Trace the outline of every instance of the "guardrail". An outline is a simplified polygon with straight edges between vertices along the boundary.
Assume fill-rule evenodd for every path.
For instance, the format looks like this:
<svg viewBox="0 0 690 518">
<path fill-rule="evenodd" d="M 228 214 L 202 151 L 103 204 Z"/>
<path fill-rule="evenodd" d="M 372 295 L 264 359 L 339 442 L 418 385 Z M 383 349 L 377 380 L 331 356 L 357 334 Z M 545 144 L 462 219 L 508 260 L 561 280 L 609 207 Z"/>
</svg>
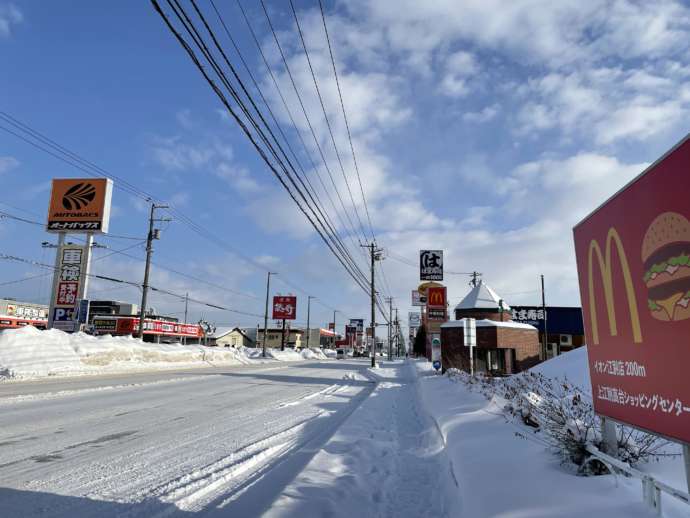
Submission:
<svg viewBox="0 0 690 518">
<path fill-rule="evenodd" d="M 636 478 L 640 479 L 642 483 L 643 501 L 660 516 L 662 515 L 662 507 L 661 496 L 662 492 L 666 493 L 687 504 L 690 505 L 690 494 L 672 487 L 658 480 L 647 474 L 633 468 L 627 464 L 601 451 L 592 445 L 588 445 L 586 449 L 594 458 L 596 458 L 606 465 L 611 472 L 615 474 L 614 468 Z"/>
</svg>

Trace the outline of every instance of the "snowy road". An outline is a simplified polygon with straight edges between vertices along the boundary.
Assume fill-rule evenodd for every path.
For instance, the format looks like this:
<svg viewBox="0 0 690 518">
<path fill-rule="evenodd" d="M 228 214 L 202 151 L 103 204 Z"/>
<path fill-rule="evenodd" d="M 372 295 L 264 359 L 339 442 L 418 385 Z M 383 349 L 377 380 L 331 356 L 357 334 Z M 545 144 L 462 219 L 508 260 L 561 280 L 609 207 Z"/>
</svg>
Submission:
<svg viewBox="0 0 690 518">
<path fill-rule="evenodd" d="M 365 400 L 375 386 L 363 376 L 367 361 L 328 361 L 218 369 L 214 368 L 69 380 L 0 384 L 0 505 L 3 517 L 26 516 L 125 516 L 246 515 L 237 511 L 261 512 L 304 467 L 352 412 Z"/>
</svg>

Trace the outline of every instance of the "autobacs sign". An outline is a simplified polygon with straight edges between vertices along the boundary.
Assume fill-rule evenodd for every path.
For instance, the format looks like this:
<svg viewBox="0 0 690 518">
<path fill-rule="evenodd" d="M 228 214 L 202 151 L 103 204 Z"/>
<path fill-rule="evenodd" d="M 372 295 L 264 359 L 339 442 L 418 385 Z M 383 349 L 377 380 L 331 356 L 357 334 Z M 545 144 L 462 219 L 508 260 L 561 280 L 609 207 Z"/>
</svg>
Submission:
<svg viewBox="0 0 690 518">
<path fill-rule="evenodd" d="M 106 178 L 90 179 L 53 179 L 47 224 L 47 232 L 82 232 L 107 233 L 109 222 L 112 191 L 112 181 Z"/>
<path fill-rule="evenodd" d="M 690 190 L 690 140 L 685 140 L 587 218 L 575 227 L 574 236 L 594 405 L 597 412 L 632 425 L 690 443 L 690 385 L 687 381 L 690 361 L 690 207 L 687 194 Z"/>
</svg>

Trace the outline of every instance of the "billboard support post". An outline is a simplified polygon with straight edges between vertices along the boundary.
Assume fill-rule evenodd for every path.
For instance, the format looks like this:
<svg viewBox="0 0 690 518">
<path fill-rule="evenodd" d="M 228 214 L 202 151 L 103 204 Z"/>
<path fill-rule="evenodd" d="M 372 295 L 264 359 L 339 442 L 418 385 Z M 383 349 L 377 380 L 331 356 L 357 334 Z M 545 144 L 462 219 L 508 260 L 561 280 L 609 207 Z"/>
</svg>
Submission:
<svg viewBox="0 0 690 518">
<path fill-rule="evenodd" d="M 605 453 L 614 457 L 617 457 L 618 443 L 617 444 L 616 427 L 615 422 L 600 414 L 602 444 L 604 452 Z"/>
<path fill-rule="evenodd" d="M 59 272 L 61 261 L 60 254 L 65 241 L 66 232 L 60 232 L 58 235 L 58 241 L 56 249 L 54 269 L 53 279 L 48 318 L 48 329 L 52 329 L 54 322 L 54 311 L 59 279 Z"/>
<path fill-rule="evenodd" d="M 685 464 L 685 482 L 688 487 L 688 493 L 690 493 L 690 444 L 684 441 L 683 446 L 683 464 Z"/>
</svg>

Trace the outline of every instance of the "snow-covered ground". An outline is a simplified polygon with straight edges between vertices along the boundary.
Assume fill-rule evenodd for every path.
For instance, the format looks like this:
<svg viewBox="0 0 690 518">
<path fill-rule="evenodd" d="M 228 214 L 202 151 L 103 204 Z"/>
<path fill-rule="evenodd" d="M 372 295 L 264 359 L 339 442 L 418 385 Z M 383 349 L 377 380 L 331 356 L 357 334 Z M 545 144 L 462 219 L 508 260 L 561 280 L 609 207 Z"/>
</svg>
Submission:
<svg viewBox="0 0 690 518">
<path fill-rule="evenodd" d="M 57 330 L 41 331 L 28 326 L 14 330 L 6 330 L 0 334 L 0 379 L 24 379 L 54 376 L 66 376 L 214 365 L 236 365 L 249 364 L 265 361 L 261 349 L 212 347 L 191 345 L 146 343 L 132 337 L 94 336 L 80 333 L 70 334 Z M 283 351 L 267 349 L 267 358 L 280 361 L 321 360 L 328 357 L 319 349 L 314 348 L 300 351 L 288 350 Z"/>
<path fill-rule="evenodd" d="M 618 476 L 578 477 L 528 427 L 507 417 L 501 404 L 449 377 L 437 375 L 425 361 L 385 362 L 371 370 L 368 359 L 326 360 L 323 352 L 270 351 L 273 359 L 261 361 L 257 350 L 234 350 L 146 344 L 130 339 L 101 338 L 24 331 L 0 338 L 5 374 L 43 376 L 39 379 L 0 383 L 0 517 L 143 516 L 288 516 L 475 517 L 648 517 L 652 514 L 643 506 L 639 481 Z M 536 367 L 545 376 L 567 379 L 588 391 L 586 350 L 579 349 Z M 679 488 L 684 488 L 684 476 L 679 458 L 641 467 Z M 690 516 L 688 508 L 666 496 L 663 501 L 666 518 Z M 52 361 L 45 351 L 45 337 L 56 338 L 51 351 L 62 351 L 63 360 Z M 99 376 L 64 377 L 46 374 L 95 373 Z M 29 351 L 23 361 L 18 352 L 20 343 Z M 212 353 L 233 355 L 208 359 Z"/>
<path fill-rule="evenodd" d="M 413 364 L 400 362 L 383 362 L 383 368 L 368 370 L 367 375 L 379 382 L 371 395 L 347 420 L 304 469 L 282 492 L 265 515 L 269 517 L 316 516 L 342 517 L 373 516 L 404 518 L 457 516 L 459 492 L 443 447 L 442 438 L 418 400 L 416 392 L 416 375 Z"/>
<path fill-rule="evenodd" d="M 47 517 L 180 516 L 200 512 L 207 515 L 257 516 L 256 507 L 268 505 L 286 483 L 281 477 L 291 480 L 375 386 L 358 372 L 365 370 L 366 363 L 334 361 L 298 363 L 277 363 L 227 368 L 192 369 L 185 372 L 138 373 L 115 378 L 93 377 L 0 385 L 15 392 L 14 397 L 0 397 L 0 517 Z M 22 386 L 44 388 L 23 397 L 15 394 Z"/>
<path fill-rule="evenodd" d="M 461 504 L 459 515 L 477 517 L 509 516 L 522 517 L 572 517 L 591 516 L 622 517 L 653 516 L 642 502 L 640 480 L 611 475 L 595 477 L 579 477 L 560 460 L 529 427 L 506 416 L 500 403 L 468 389 L 467 385 L 436 374 L 427 362 L 417 362 L 420 395 L 442 434 L 453 471 L 457 477 Z M 544 363 L 534 369 L 549 377 L 564 378 L 590 392 L 586 348 L 581 348 Z M 638 467 L 681 489 L 686 488 L 681 459 L 674 458 Z M 663 496 L 664 517 L 690 516 L 690 509 L 669 496 Z"/>
</svg>

